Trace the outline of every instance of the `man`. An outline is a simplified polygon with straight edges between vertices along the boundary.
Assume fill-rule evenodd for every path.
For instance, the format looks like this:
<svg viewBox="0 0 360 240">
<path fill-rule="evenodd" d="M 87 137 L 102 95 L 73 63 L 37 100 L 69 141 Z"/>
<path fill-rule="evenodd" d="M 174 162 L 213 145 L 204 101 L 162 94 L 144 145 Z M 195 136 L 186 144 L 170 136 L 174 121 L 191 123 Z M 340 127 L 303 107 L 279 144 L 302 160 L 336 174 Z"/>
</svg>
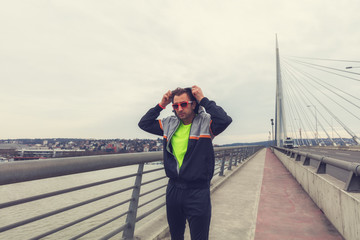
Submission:
<svg viewBox="0 0 360 240">
<path fill-rule="evenodd" d="M 178 88 L 171 92 L 170 90 L 163 95 L 161 102 L 147 112 L 141 119 L 139 123 L 139 127 L 147 132 L 163 136 L 164 150 L 164 168 L 169 181 L 166 192 L 166 201 L 167 217 L 172 240 L 184 239 L 185 223 L 187 219 L 190 229 L 191 239 L 208 239 L 211 214 L 210 187 L 210 182 L 213 176 L 215 160 L 212 139 L 226 129 L 232 120 L 221 107 L 217 106 L 215 102 L 210 100 L 204 96 L 202 90 L 197 85 L 190 88 Z M 171 101 L 175 116 L 171 116 L 161 120 L 157 118 L 161 112 Z"/>
</svg>

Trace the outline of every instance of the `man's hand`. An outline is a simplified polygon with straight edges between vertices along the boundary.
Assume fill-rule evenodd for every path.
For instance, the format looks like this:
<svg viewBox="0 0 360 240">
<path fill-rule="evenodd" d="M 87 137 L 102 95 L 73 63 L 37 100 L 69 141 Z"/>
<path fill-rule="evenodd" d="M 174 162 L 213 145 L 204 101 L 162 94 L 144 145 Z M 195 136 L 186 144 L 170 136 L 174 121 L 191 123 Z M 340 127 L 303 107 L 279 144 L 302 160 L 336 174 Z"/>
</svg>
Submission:
<svg viewBox="0 0 360 240">
<path fill-rule="evenodd" d="M 199 87 L 195 85 L 193 86 L 192 87 L 192 93 L 193 95 L 196 99 L 199 104 L 200 102 L 204 97 L 203 93 L 200 87 Z"/>
<path fill-rule="evenodd" d="M 172 94 L 170 90 L 164 94 L 162 99 L 160 103 L 159 103 L 164 109 L 171 101 Z"/>
</svg>

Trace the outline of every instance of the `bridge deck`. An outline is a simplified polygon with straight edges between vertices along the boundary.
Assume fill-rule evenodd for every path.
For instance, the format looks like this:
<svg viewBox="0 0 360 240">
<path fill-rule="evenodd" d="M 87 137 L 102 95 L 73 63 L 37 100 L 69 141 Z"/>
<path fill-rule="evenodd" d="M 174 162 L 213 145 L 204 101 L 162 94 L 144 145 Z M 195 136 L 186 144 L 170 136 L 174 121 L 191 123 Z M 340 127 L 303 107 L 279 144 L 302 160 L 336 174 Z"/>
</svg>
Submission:
<svg viewBox="0 0 360 240">
<path fill-rule="evenodd" d="M 270 150 L 266 151 L 265 164 L 259 204 L 257 218 L 255 237 L 256 240 L 267 239 L 326 239 L 328 240 L 343 239 L 339 233 L 293 177 L 290 173 Z"/>
<path fill-rule="evenodd" d="M 341 236 L 311 199 L 271 151 L 265 149 L 261 151 L 239 171 L 235 173 L 218 189 L 212 195 L 212 219 L 210 233 L 210 239 L 216 240 L 221 239 L 251 239 L 260 240 L 264 239 L 269 240 L 274 239 L 278 240 L 301 239 L 325 239 L 329 240 L 334 239 L 343 240 Z M 184 239 L 190 239 L 188 228 Z"/>
</svg>

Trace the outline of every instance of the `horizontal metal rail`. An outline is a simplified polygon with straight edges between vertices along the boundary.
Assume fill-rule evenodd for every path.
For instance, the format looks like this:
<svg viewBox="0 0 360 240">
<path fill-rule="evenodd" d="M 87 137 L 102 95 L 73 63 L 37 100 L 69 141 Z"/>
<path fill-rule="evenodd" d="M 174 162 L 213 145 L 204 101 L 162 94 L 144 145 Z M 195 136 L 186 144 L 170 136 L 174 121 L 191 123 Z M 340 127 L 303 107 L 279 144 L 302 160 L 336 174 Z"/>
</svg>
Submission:
<svg viewBox="0 0 360 240">
<path fill-rule="evenodd" d="M 153 174 L 164 169 L 161 167 L 144 171 L 143 168 L 144 164 L 158 161 L 162 161 L 163 156 L 162 152 L 151 152 L 149 153 L 139 153 L 65 158 L 3 163 L 0 164 L 0 195 L 1 193 L 1 186 L 30 181 L 107 169 L 135 165 L 139 166 L 138 172 L 82 185 L 59 190 L 37 195 L 0 203 L 0 210 L 20 206 L 28 203 L 46 199 L 51 197 L 60 196 L 78 191 L 135 178 L 137 179 L 135 185 L 126 187 L 82 201 L 35 216 L 29 216 L 25 215 L 25 219 L 6 225 L 0 225 L 0 234 L 7 231 L 32 223 L 39 220 L 48 218 L 70 210 L 114 196 L 120 195 L 130 190 L 133 191 L 131 199 L 125 197 L 117 203 L 108 206 L 66 223 L 61 226 L 55 226 L 51 229 L 34 237 L 30 237 L 30 239 L 40 239 L 81 223 L 89 219 L 102 214 L 125 204 L 129 204 L 128 210 L 120 213 L 116 216 L 109 219 L 95 226 L 89 227 L 89 229 L 68 238 L 73 239 L 77 239 L 93 232 L 125 216 L 129 219 L 134 216 L 133 220 L 127 220 L 125 223 L 103 237 L 104 240 L 123 231 L 123 236 L 133 236 L 136 223 L 141 220 L 157 211 L 165 205 L 165 188 L 168 184 L 158 183 L 166 178 L 165 176 L 156 176 L 146 181 L 141 181 L 142 175 Z M 244 147 L 223 147 L 214 149 L 216 157 L 216 165 L 214 174 L 224 175 L 224 171 L 233 167 L 255 153 L 263 147 L 259 146 L 248 146 Z M 146 206 L 151 207 L 139 216 L 136 216 L 137 210 Z M 147 185 L 150 190 L 140 194 L 140 188 Z M 142 199 L 146 196 L 147 199 L 142 203 L 138 204 L 140 198 Z M 153 204 L 162 199 L 162 202 L 151 208 L 152 203 Z"/>
<path fill-rule="evenodd" d="M 150 152 L 146 153 L 115 154 L 90 156 L 49 159 L 3 163 L 0 166 L 0 185 L 29 181 L 73 174 L 82 173 L 106 169 L 132 165 L 136 165 L 142 163 L 148 163 L 162 160 L 163 156 L 162 152 Z"/>
<path fill-rule="evenodd" d="M 345 182 L 345 190 L 348 191 L 356 192 L 360 191 L 360 164 L 357 162 L 351 162 L 338 159 L 321 155 L 304 152 L 298 150 L 290 149 L 286 148 L 274 147 L 276 149 L 285 154 L 286 154 L 297 161 L 301 161 L 301 157 L 303 157 L 303 165 L 310 165 L 310 161 L 313 160 L 317 161 L 316 168 L 316 173 L 321 174 L 328 173 L 326 165 L 328 165 L 347 171 L 348 175 L 345 181 L 335 175 L 332 175 L 340 180 Z"/>
<path fill-rule="evenodd" d="M 59 195 L 76 191 L 96 186 L 112 182 L 117 181 L 136 176 L 138 174 L 132 174 L 124 176 L 110 179 L 93 183 L 70 188 L 57 191 L 51 192 L 44 194 L 34 196 L 17 200 L 4 203 L 0 203 L 0 209 L 25 203 L 26 203 L 42 199 Z"/>
<path fill-rule="evenodd" d="M 40 239 L 50 235 L 67 228 L 72 226 L 76 224 L 84 221 L 98 215 L 110 210 L 114 209 L 114 208 L 122 205 L 127 203 L 132 200 L 130 199 L 128 199 L 119 203 L 109 207 L 102 210 L 89 215 L 79 219 L 71 222 L 60 227 L 59 227 L 47 232 L 32 238 L 30 239 Z M 123 214 L 125 215 L 127 212 Z"/>
</svg>

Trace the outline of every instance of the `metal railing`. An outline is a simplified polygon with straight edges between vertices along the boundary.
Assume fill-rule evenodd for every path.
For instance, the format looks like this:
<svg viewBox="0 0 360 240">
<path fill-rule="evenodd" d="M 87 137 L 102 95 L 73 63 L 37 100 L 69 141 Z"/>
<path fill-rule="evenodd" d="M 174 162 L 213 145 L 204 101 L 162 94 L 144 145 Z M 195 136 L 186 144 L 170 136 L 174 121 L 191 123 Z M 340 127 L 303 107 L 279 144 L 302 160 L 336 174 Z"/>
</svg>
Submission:
<svg viewBox="0 0 360 240">
<path fill-rule="evenodd" d="M 310 153 L 292 149 L 276 147 L 273 147 L 296 161 L 300 161 L 306 166 L 312 166 L 316 168 L 316 174 L 328 174 L 332 176 L 345 183 L 345 187 L 344 190 L 351 192 L 360 192 L 360 164 L 356 162 L 351 162 L 338 159 Z M 330 166 L 336 169 L 331 171 Z"/>
<path fill-rule="evenodd" d="M 121 207 L 123 210 L 116 215 L 108 218 L 102 222 L 93 223 L 77 232 L 71 231 L 72 236 L 66 235 L 66 239 L 78 239 L 94 232 L 115 221 L 126 218 L 123 224 L 116 223 L 110 232 L 101 231 L 101 235 L 95 238 L 108 239 L 122 232 L 122 239 L 130 239 L 134 238 L 135 224 L 165 206 L 165 197 L 166 177 L 162 165 L 152 165 L 151 170 L 144 170 L 144 166 L 148 166 L 152 163 L 162 161 L 163 152 L 149 152 L 145 153 L 119 154 L 82 157 L 76 157 L 5 163 L 0 164 L 0 197 L 7 193 L 1 191 L 5 187 L 11 187 L 21 183 L 36 183 L 46 181 L 55 177 L 71 175 L 71 182 L 76 182 L 76 176 L 95 171 L 137 165 L 137 172 L 69 187 L 39 194 L 0 202 L 0 215 L 1 211 L 28 204 L 35 204 L 40 201 L 52 202 L 54 197 L 63 196 L 67 199 L 70 194 L 88 189 L 96 189 L 90 192 L 101 192 L 105 185 L 114 184 L 123 185 L 114 191 L 103 193 L 84 200 L 73 202 L 64 207 L 60 207 L 40 214 L 36 213 L 32 216 L 25 210 L 21 219 L 8 224 L 4 220 L 0 221 L 0 237 L 9 232 L 33 224 L 47 223 L 46 220 L 51 217 L 61 218 L 61 224 L 52 224 L 52 228 L 33 236 L 25 236 L 29 239 L 41 239 L 58 233 L 102 214 Z M 258 151 L 263 146 L 249 146 L 245 147 L 229 147 L 215 148 L 216 162 L 214 175 L 224 176 L 225 168 L 230 169 Z M 102 200 L 107 200 L 106 205 L 95 211 L 64 223 L 61 214 L 75 215 L 71 212 L 86 205 L 98 204 Z M 130 196 L 124 196 L 111 204 L 107 199 L 126 193 Z M 144 186 L 154 184 L 146 192 L 142 192 Z M 145 182 L 143 178 L 151 174 L 156 174 Z M 140 216 L 138 210 L 147 206 L 147 208 Z M 134 179 L 132 184 L 125 186 L 124 181 L 131 181 Z M 96 207 L 90 207 L 91 210 Z"/>
</svg>

